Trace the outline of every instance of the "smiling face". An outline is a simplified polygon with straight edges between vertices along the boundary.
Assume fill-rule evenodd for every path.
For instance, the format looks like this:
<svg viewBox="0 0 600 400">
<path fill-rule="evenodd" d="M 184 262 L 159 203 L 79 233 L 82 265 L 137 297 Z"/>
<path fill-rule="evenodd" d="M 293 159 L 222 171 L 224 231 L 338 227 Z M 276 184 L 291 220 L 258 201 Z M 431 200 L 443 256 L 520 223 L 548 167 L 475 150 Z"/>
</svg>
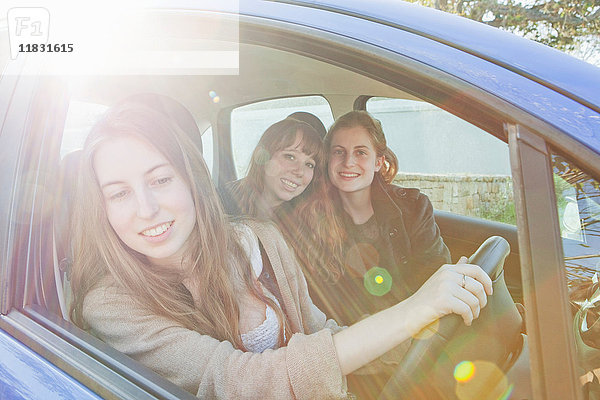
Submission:
<svg viewBox="0 0 600 400">
<path fill-rule="evenodd" d="M 367 130 L 362 125 L 349 128 L 341 128 L 336 131 L 331 140 L 329 151 L 328 173 L 331 183 L 337 188 L 341 195 L 345 194 L 365 192 L 369 194 L 371 184 L 374 178 L 374 174 L 380 170 L 383 164 L 384 157 L 378 157 Z"/>
<path fill-rule="evenodd" d="M 179 266 L 185 250 L 185 245 L 194 227 L 196 218 L 194 203 L 188 185 L 162 153 L 145 140 L 130 136 L 124 136 L 102 142 L 95 153 L 93 164 L 96 175 L 104 200 L 107 216 L 110 224 L 120 239 L 132 249 L 144 255 L 154 264 L 167 264 Z"/>
<path fill-rule="evenodd" d="M 289 201 L 301 194 L 306 189 L 313 179 L 315 164 L 313 157 L 303 152 L 302 134 L 297 132 L 296 139 L 293 144 L 281 150 L 275 152 L 265 166 L 264 173 L 264 188 L 263 197 L 267 205 L 271 207 L 275 207 L 286 201 Z"/>
</svg>

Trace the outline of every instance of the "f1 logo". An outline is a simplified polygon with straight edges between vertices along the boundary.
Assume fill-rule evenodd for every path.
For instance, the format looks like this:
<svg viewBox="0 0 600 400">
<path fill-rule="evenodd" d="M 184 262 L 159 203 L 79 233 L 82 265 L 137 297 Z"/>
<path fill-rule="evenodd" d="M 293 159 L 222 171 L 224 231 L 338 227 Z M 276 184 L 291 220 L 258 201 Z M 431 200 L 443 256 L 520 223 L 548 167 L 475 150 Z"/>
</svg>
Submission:
<svg viewBox="0 0 600 400">
<path fill-rule="evenodd" d="M 44 44 L 48 42 L 50 13 L 46 8 L 40 7 L 19 7 L 9 9 L 7 17 L 8 21 L 10 49 L 11 51 L 11 59 L 16 59 L 18 54 L 26 44 Z"/>
</svg>

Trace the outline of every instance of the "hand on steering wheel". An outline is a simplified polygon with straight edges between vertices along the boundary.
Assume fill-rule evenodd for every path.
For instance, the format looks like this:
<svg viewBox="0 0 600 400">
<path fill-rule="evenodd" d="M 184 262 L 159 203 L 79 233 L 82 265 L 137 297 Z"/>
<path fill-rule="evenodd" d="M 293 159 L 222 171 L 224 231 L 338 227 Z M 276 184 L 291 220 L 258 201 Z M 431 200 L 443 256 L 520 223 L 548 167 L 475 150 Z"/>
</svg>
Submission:
<svg viewBox="0 0 600 400">
<path fill-rule="evenodd" d="M 413 295 L 416 306 L 434 322 L 437 315 L 440 319 L 434 333 L 423 338 L 415 339 L 401 361 L 394 375 L 388 382 L 380 395 L 379 399 L 438 399 L 443 392 L 443 398 L 455 399 L 453 371 L 457 361 L 468 360 L 489 360 L 501 367 L 523 344 L 521 332 L 523 321 L 504 282 L 503 267 L 504 261 L 510 252 L 510 245 L 502 237 L 494 236 L 485 241 L 469 260 L 470 264 L 464 264 L 464 259 L 456 265 L 444 265 Z M 495 294 L 486 299 L 486 294 L 492 294 L 492 281 Z M 420 323 L 423 317 L 415 313 Z M 466 328 L 461 320 L 466 324 L 474 325 Z"/>
<path fill-rule="evenodd" d="M 472 321 L 479 316 L 481 310 L 487 303 L 487 295 L 492 295 L 492 282 L 489 276 L 479 266 L 466 263 L 467 257 L 462 257 L 457 264 L 453 265 L 446 264 L 439 268 L 409 300 L 417 318 L 415 322 L 422 328 L 422 318 L 427 318 L 425 325 L 430 323 L 446 315 L 453 313 L 460 315 L 463 319 L 466 325 L 471 325 Z"/>
</svg>

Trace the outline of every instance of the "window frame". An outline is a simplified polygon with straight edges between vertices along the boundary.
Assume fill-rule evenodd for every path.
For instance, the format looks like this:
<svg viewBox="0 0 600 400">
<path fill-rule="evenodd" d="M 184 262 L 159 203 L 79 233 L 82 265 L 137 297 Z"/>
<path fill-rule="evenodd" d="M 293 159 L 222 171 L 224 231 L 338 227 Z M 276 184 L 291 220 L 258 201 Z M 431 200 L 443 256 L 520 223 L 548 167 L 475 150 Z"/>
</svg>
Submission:
<svg viewBox="0 0 600 400">
<path fill-rule="evenodd" d="M 528 327 L 537 327 L 528 331 L 531 371 L 533 376 L 534 392 L 543 398 L 583 399 L 583 392 L 577 373 L 571 315 L 567 290 L 567 283 L 563 260 L 562 242 L 559 226 L 551 163 L 551 153 L 545 140 L 521 125 L 507 124 L 515 193 L 515 202 L 518 208 L 519 217 L 517 223 L 519 231 L 525 233 L 519 235 L 519 244 L 521 248 L 521 266 L 523 277 L 525 303 L 527 307 L 526 322 Z M 563 379 L 555 379 L 562 374 Z M 571 379 L 564 379 L 565 375 Z"/>
</svg>

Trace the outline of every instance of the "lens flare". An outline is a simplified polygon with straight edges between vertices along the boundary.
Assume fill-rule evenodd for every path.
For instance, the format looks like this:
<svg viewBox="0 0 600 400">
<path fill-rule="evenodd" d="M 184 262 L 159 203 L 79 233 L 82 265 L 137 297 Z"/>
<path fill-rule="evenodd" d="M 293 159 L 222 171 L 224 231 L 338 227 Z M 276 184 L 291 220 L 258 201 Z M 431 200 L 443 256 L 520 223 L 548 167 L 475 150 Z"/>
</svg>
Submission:
<svg viewBox="0 0 600 400">
<path fill-rule="evenodd" d="M 385 268 L 377 267 L 373 267 L 365 273 L 363 279 L 364 285 L 367 291 L 371 294 L 377 296 L 382 296 L 386 294 L 391 290 L 392 284 L 392 278 L 389 272 Z"/>
<path fill-rule="evenodd" d="M 457 382 L 466 382 L 470 380 L 473 376 L 475 372 L 475 366 L 473 362 L 469 361 L 463 361 L 456 365 L 454 372 L 454 377 Z"/>
<path fill-rule="evenodd" d="M 426 326 L 417 333 L 412 336 L 416 340 L 424 340 L 428 339 L 438 332 L 439 328 L 439 319 L 438 319 Z"/>
<path fill-rule="evenodd" d="M 209 94 L 208 92 L 210 98 L 215 99 L 213 98 L 217 97 L 217 95 L 215 91 L 211 90 L 210 92 L 209 90 Z"/>
<path fill-rule="evenodd" d="M 513 385 L 509 383 L 507 377 L 499 367 L 493 363 L 488 361 L 477 360 L 472 362 L 466 361 L 461 362 L 456 366 L 454 374 L 457 382 L 455 388 L 456 397 L 460 400 L 483 399 L 500 399 L 505 400 L 509 398 L 513 390 Z"/>
<path fill-rule="evenodd" d="M 511 383 L 500 398 L 497 400 L 509 400 L 514 388 L 514 384 L 512 383 Z"/>
<path fill-rule="evenodd" d="M 212 98 L 213 103 L 219 103 L 220 101 L 220 97 L 218 96 L 216 96 Z"/>
</svg>

